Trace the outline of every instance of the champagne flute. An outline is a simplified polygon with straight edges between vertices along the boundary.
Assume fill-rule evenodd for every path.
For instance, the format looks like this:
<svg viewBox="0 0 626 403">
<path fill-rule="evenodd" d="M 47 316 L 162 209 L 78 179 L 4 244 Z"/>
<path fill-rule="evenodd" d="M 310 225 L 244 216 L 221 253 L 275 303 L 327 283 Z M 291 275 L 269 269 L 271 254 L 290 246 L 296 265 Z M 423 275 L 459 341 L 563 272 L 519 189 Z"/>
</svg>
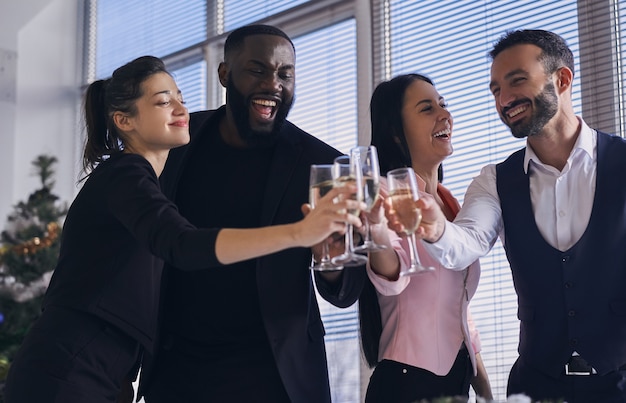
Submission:
<svg viewBox="0 0 626 403">
<path fill-rule="evenodd" d="M 351 184 L 356 185 L 357 191 L 352 197 L 356 200 L 363 201 L 362 173 L 360 169 L 355 169 L 355 161 L 348 156 L 340 156 L 335 159 L 333 166 L 334 187 L 342 187 Z M 361 255 L 354 253 L 353 225 L 348 223 L 345 238 L 345 250 L 343 254 L 334 257 L 331 261 L 335 264 L 343 265 L 345 267 L 360 266 L 365 264 L 368 260 L 366 256 Z M 358 216 L 360 212 L 358 209 L 348 210 L 348 213 Z"/>
<path fill-rule="evenodd" d="M 409 268 L 400 272 L 400 276 L 409 276 L 436 270 L 432 267 L 425 267 L 420 264 L 417 255 L 415 232 L 420 224 L 422 218 L 420 209 L 416 206 L 415 202 L 419 199 L 417 182 L 413 168 L 399 168 L 388 172 L 387 177 L 391 207 L 399 222 L 403 225 L 405 234 L 408 236 L 411 263 Z"/>
<path fill-rule="evenodd" d="M 321 165 L 311 165 L 310 172 L 309 203 L 314 210 L 320 198 L 324 196 L 334 187 L 333 174 L 333 164 L 323 164 Z M 331 261 L 328 242 L 325 239 L 322 244 L 322 254 L 320 262 L 316 264 L 313 260 L 310 267 L 311 270 L 320 271 L 333 271 L 342 270 L 344 266 L 335 264 Z"/>
<path fill-rule="evenodd" d="M 372 146 L 359 146 L 351 149 L 351 160 L 353 160 L 355 165 L 355 169 L 360 169 L 362 173 L 363 183 L 364 202 L 366 203 L 366 213 L 369 213 L 379 196 L 380 182 L 380 174 L 379 165 L 376 147 Z M 357 252 L 368 252 L 386 249 L 386 246 L 376 244 L 371 238 L 370 224 L 366 214 L 362 215 L 365 228 L 365 236 L 364 243 L 354 249 Z"/>
</svg>

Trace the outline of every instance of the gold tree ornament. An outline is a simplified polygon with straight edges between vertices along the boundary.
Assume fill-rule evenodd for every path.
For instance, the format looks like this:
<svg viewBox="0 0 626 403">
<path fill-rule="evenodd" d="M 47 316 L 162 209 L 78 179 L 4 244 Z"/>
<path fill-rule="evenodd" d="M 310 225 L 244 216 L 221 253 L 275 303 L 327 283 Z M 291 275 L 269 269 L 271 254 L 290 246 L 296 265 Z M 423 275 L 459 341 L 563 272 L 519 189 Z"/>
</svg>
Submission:
<svg viewBox="0 0 626 403">
<path fill-rule="evenodd" d="M 31 254 L 35 253 L 44 248 L 48 248 L 57 240 L 59 233 L 59 226 L 56 222 L 52 222 L 47 224 L 47 231 L 43 238 L 38 237 L 34 237 L 31 239 L 20 244 L 13 246 L 13 250 L 16 254 L 23 255 Z"/>
</svg>

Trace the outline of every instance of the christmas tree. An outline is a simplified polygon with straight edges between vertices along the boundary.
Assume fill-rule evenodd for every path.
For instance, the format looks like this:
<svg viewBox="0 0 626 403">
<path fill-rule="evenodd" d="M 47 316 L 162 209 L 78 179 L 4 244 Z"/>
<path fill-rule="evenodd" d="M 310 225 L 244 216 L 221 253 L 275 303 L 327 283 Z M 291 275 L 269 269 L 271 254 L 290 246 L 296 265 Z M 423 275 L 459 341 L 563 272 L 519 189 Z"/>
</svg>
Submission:
<svg viewBox="0 0 626 403">
<path fill-rule="evenodd" d="M 67 213 L 67 205 L 59 202 L 59 197 L 52 193 L 54 172 L 53 165 L 58 161 L 54 156 L 39 155 L 32 163 L 41 182 L 41 187 L 28 196 L 27 202 L 21 201 L 14 206 L 14 212 L 9 215 L 7 229 L 1 232 L 0 259 L 0 384 L 4 380 L 9 365 L 30 326 L 40 314 L 41 303 L 58 257 L 60 242 L 60 222 Z M 3 400 L 0 386 L 0 402 Z"/>
</svg>

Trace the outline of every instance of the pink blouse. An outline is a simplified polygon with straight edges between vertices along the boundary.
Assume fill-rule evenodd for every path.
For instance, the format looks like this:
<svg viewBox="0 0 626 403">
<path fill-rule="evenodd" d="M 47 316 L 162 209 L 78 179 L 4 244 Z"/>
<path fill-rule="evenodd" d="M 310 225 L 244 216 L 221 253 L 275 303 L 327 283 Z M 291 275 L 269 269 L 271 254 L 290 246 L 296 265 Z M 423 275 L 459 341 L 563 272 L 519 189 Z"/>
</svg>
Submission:
<svg viewBox="0 0 626 403">
<path fill-rule="evenodd" d="M 419 258 L 422 264 L 436 267 L 435 271 L 408 277 L 401 277 L 396 281 L 390 281 L 374 273 L 368 265 L 367 272 L 376 289 L 380 307 L 383 328 L 379 348 L 379 360 L 388 359 L 425 369 L 441 376 L 449 372 L 464 340 L 468 350 L 476 374 L 475 353 L 480 351 L 479 337 L 468 310 L 469 301 L 476 291 L 480 274 L 480 266 L 477 260 L 464 270 L 452 270 L 444 268 L 430 256 L 418 240 L 417 246 Z M 409 267 L 410 259 L 407 238 L 400 238 L 395 232 L 389 231 L 393 247 L 399 257 L 401 268 Z M 439 184 L 437 191 L 445 204 L 456 214 L 460 208 L 459 203 L 443 185 Z M 426 183 L 417 175 L 419 187 L 423 191 Z M 387 190 L 387 184 L 385 179 L 381 177 L 381 188 Z"/>
</svg>

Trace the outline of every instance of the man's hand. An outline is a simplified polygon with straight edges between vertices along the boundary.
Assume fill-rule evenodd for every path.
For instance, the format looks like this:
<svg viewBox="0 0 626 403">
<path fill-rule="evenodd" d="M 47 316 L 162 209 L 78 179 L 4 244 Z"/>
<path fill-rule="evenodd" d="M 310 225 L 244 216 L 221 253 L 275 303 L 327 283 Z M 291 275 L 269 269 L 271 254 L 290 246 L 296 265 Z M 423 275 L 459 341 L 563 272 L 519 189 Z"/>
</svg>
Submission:
<svg viewBox="0 0 626 403">
<path fill-rule="evenodd" d="M 422 214 L 422 220 L 416 232 L 416 236 L 428 242 L 433 243 L 440 239 L 445 229 L 446 218 L 441 208 L 432 195 L 425 193 L 420 193 L 420 198 L 416 203 Z"/>
<path fill-rule="evenodd" d="M 415 202 L 417 207 L 421 212 L 422 218 L 419 226 L 415 233 L 417 237 L 432 243 L 440 239 L 445 228 L 446 219 L 440 207 L 429 193 L 420 192 L 420 199 Z M 388 223 L 388 227 L 402 237 L 406 236 L 405 228 L 399 221 L 396 215 L 390 199 L 387 199 L 384 205 L 385 209 L 385 213 Z"/>
</svg>

